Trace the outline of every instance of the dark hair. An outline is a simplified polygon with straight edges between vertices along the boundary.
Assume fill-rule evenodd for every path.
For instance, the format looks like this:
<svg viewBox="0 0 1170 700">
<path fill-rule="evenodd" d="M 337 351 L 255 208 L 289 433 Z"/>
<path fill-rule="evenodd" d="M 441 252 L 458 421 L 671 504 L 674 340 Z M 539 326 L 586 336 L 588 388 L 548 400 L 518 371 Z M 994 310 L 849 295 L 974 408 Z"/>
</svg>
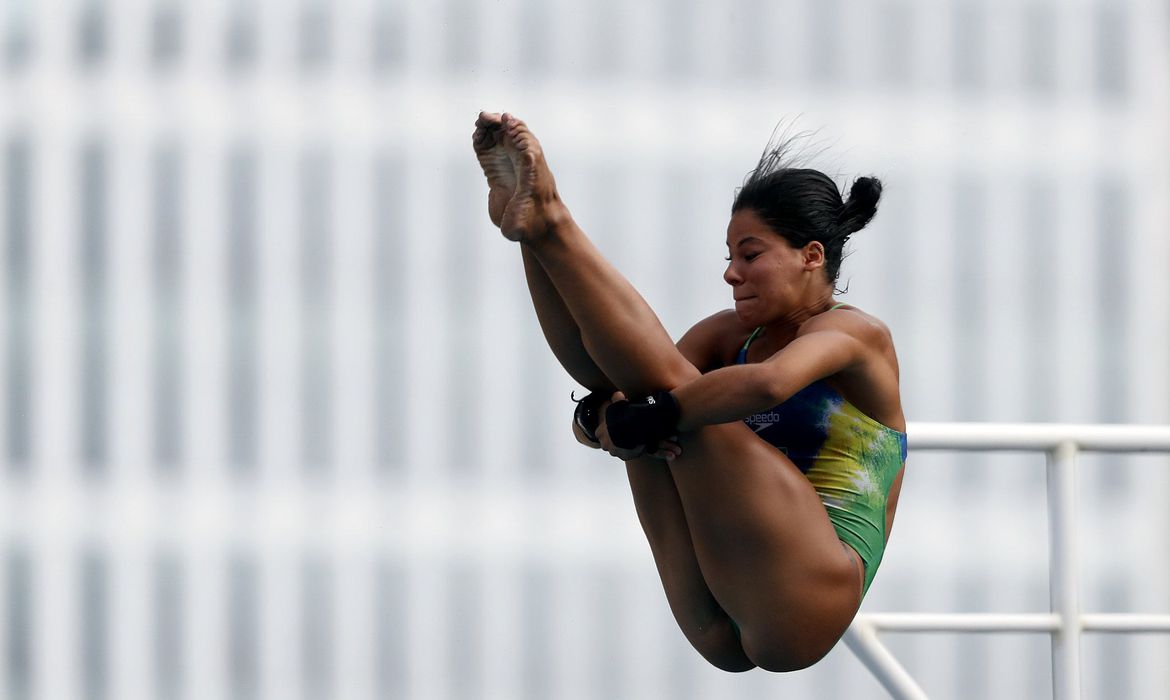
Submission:
<svg viewBox="0 0 1170 700">
<path fill-rule="evenodd" d="M 848 200 L 844 202 L 835 181 L 819 170 L 795 166 L 790 151 L 796 141 L 807 138 L 810 134 L 804 133 L 782 138 L 779 144 L 769 143 L 756 167 L 746 178 L 743 185 L 736 193 L 732 207 L 732 215 L 744 209 L 751 209 L 774 231 L 794 247 L 800 248 L 813 241 L 820 241 L 825 249 L 825 271 L 831 284 L 838 279 L 845 244 L 851 235 L 865 227 L 875 214 L 882 189 L 880 181 L 873 177 L 860 177 L 855 180 L 850 189 Z"/>
</svg>

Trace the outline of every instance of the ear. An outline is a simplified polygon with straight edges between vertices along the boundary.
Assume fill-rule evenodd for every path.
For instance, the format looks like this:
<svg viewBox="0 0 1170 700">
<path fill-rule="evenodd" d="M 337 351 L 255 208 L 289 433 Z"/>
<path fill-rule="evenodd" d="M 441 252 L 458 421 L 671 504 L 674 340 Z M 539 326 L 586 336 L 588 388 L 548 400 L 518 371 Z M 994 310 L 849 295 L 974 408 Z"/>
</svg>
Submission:
<svg viewBox="0 0 1170 700">
<path fill-rule="evenodd" d="M 809 270 L 813 270 L 824 266 L 825 260 L 825 249 L 822 243 L 818 241 L 812 241 L 805 246 L 802 251 L 804 269 Z"/>
</svg>

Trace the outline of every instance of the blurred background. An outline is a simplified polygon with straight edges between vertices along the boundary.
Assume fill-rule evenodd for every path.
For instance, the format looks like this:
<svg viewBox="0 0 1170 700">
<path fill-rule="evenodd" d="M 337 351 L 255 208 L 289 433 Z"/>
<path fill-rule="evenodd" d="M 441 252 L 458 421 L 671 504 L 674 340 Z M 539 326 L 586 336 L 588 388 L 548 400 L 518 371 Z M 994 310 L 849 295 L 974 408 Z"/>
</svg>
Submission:
<svg viewBox="0 0 1170 700">
<path fill-rule="evenodd" d="M 906 416 L 913 421 L 1168 423 L 1170 412 L 1170 4 L 1164 0 L 596 0 L 209 0 L 0 0 L 0 697 L 12 699 L 429 699 L 882 697 L 883 690 L 843 645 L 807 672 L 726 674 L 706 665 L 674 627 L 619 464 L 574 442 L 569 429 L 571 382 L 547 350 L 526 295 L 518 250 L 486 221 L 486 190 L 469 145 L 478 110 L 508 110 L 526 119 L 543 142 L 561 191 L 583 227 L 645 295 L 674 336 L 732 301 L 721 276 L 730 199 L 782 118 L 814 130 L 829 149 L 815 162 L 843 184 L 873 173 L 887 186 L 877 219 L 854 239 L 841 279 L 848 300 L 888 321 L 900 350 Z M 1048 583 L 1043 457 L 912 453 L 892 540 L 865 611 L 1046 611 Z M 1170 612 L 1170 458 L 1086 456 L 1081 459 L 1081 579 L 1084 611 Z M 933 698 L 1041 698 L 1052 692 L 1047 636 L 886 635 L 887 643 Z M 1086 698 L 1149 698 L 1170 696 L 1167 638 L 1090 635 L 1084 641 Z"/>
</svg>

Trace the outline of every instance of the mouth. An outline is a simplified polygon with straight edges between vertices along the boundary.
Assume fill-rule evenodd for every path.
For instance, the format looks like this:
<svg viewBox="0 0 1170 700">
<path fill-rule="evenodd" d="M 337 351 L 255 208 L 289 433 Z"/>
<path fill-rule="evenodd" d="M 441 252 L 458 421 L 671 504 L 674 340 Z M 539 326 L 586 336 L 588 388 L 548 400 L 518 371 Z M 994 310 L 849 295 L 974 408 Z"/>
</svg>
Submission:
<svg viewBox="0 0 1170 700">
<path fill-rule="evenodd" d="M 745 297 L 733 297 L 734 301 L 739 302 L 754 299 L 757 297 L 753 296 L 747 296 Z"/>
</svg>

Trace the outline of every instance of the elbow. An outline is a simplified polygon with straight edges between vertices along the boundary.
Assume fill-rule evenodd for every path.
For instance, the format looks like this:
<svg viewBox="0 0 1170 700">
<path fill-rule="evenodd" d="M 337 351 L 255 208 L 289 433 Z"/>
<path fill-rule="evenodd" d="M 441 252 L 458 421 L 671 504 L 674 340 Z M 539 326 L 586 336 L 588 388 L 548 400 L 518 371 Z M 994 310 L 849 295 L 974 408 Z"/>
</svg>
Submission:
<svg viewBox="0 0 1170 700">
<path fill-rule="evenodd" d="M 764 407 L 762 411 L 778 405 L 789 399 L 794 393 L 790 383 L 772 373 L 767 373 L 762 376 L 757 389 L 757 393 L 759 397 L 759 404 Z"/>
</svg>

